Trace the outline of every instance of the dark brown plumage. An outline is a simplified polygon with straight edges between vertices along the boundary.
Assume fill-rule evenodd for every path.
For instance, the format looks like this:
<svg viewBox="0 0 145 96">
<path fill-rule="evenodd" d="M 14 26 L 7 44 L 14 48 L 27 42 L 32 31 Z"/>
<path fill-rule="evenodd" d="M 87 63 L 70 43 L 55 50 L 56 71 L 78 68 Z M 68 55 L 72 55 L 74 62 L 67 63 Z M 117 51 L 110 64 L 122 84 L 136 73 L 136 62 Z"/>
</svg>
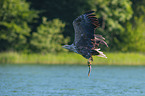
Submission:
<svg viewBox="0 0 145 96">
<path fill-rule="evenodd" d="M 75 32 L 75 38 L 73 44 L 69 45 L 64 45 L 64 48 L 69 49 L 67 50 L 73 51 L 79 54 L 80 54 L 87 59 L 88 59 L 89 72 L 88 75 L 90 74 L 91 66 L 91 60 L 93 60 L 92 56 L 95 55 L 101 57 L 103 57 L 108 58 L 103 54 L 104 53 L 98 50 L 100 50 L 99 45 L 99 44 L 103 44 L 107 46 L 108 47 L 107 43 L 104 40 L 106 39 L 101 35 L 95 34 L 95 29 L 99 27 L 99 23 L 97 18 L 96 17 L 93 13 L 94 13 L 94 11 L 90 11 L 76 18 L 73 22 L 73 24 Z"/>
</svg>

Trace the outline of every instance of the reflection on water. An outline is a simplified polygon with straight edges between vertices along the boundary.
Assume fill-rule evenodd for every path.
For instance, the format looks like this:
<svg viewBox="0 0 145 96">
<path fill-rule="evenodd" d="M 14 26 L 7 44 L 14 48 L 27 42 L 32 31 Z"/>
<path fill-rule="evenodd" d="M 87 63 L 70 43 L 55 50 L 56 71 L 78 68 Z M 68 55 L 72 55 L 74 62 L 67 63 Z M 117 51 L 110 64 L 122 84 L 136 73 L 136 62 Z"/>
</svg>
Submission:
<svg viewBox="0 0 145 96">
<path fill-rule="evenodd" d="M 10 64 L 6 65 L 0 65 L 0 96 L 33 96 L 31 95 L 38 96 L 145 96 L 145 67 L 139 66 L 141 67 L 109 66 L 92 66 L 92 71 L 90 77 L 87 76 L 88 68 L 86 64 L 86 66 L 68 65 L 17 65 Z"/>
</svg>

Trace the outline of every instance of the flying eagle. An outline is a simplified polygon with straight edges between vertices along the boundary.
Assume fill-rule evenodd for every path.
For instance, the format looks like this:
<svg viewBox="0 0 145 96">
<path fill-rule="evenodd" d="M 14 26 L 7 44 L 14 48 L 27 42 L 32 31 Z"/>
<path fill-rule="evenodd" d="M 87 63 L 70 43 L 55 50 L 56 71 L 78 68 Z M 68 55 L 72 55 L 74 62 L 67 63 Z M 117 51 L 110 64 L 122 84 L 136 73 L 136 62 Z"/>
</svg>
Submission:
<svg viewBox="0 0 145 96">
<path fill-rule="evenodd" d="M 82 15 L 81 15 L 78 17 L 73 21 L 73 25 L 75 32 L 75 37 L 74 42 L 70 45 L 64 45 L 63 48 L 64 48 L 79 54 L 86 58 L 87 60 L 88 58 L 88 65 L 89 69 L 88 76 L 90 75 L 91 69 L 91 61 L 93 61 L 92 55 L 93 57 L 93 55 L 101 57 L 107 58 L 106 55 L 102 54 L 104 53 L 98 50 L 100 50 L 99 45 L 100 44 L 104 44 L 108 47 L 107 43 L 104 40 L 106 39 L 100 35 L 95 34 L 95 30 L 98 26 L 99 28 L 99 23 L 97 18 L 96 17 L 93 13 L 94 13 L 94 11 L 90 11 L 86 13 Z"/>
</svg>

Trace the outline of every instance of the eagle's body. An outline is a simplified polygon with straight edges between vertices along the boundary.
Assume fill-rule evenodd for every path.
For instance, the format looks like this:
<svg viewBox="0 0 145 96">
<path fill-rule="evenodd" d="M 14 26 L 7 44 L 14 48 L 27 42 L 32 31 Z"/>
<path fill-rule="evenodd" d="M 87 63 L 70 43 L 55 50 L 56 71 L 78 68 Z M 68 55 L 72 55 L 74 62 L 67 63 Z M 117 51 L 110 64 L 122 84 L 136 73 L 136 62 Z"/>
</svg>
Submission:
<svg viewBox="0 0 145 96">
<path fill-rule="evenodd" d="M 89 69 L 92 69 L 91 68 L 91 60 L 93 60 L 92 55 L 96 55 L 98 56 L 108 58 L 102 53 L 104 52 L 99 51 L 100 49 L 98 48 L 100 43 L 103 44 L 104 44 L 108 47 L 107 43 L 104 40 L 106 39 L 101 36 L 102 35 L 97 35 L 95 34 L 95 30 L 99 25 L 97 18 L 92 13 L 95 11 L 92 11 L 88 12 L 80 16 L 73 21 L 73 23 L 75 34 L 75 38 L 73 44 L 69 45 L 64 45 L 63 47 L 71 51 L 73 51 L 81 55 L 87 59 L 89 60 L 88 63 Z M 88 75 L 90 74 L 90 70 L 89 71 Z"/>
</svg>

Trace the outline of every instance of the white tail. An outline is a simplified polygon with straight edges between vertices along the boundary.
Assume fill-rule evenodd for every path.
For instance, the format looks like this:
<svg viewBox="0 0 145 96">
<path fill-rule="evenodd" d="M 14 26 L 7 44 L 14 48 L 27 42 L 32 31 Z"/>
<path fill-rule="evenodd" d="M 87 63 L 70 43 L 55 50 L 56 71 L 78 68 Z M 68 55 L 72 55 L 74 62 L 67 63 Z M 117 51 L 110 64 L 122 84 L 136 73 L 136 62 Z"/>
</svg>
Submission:
<svg viewBox="0 0 145 96">
<path fill-rule="evenodd" d="M 96 51 L 100 54 L 96 56 L 101 57 L 107 58 L 105 54 L 104 55 L 102 51 L 98 51 L 101 49 L 99 48 L 100 49 L 95 49 L 95 51 Z"/>
</svg>

